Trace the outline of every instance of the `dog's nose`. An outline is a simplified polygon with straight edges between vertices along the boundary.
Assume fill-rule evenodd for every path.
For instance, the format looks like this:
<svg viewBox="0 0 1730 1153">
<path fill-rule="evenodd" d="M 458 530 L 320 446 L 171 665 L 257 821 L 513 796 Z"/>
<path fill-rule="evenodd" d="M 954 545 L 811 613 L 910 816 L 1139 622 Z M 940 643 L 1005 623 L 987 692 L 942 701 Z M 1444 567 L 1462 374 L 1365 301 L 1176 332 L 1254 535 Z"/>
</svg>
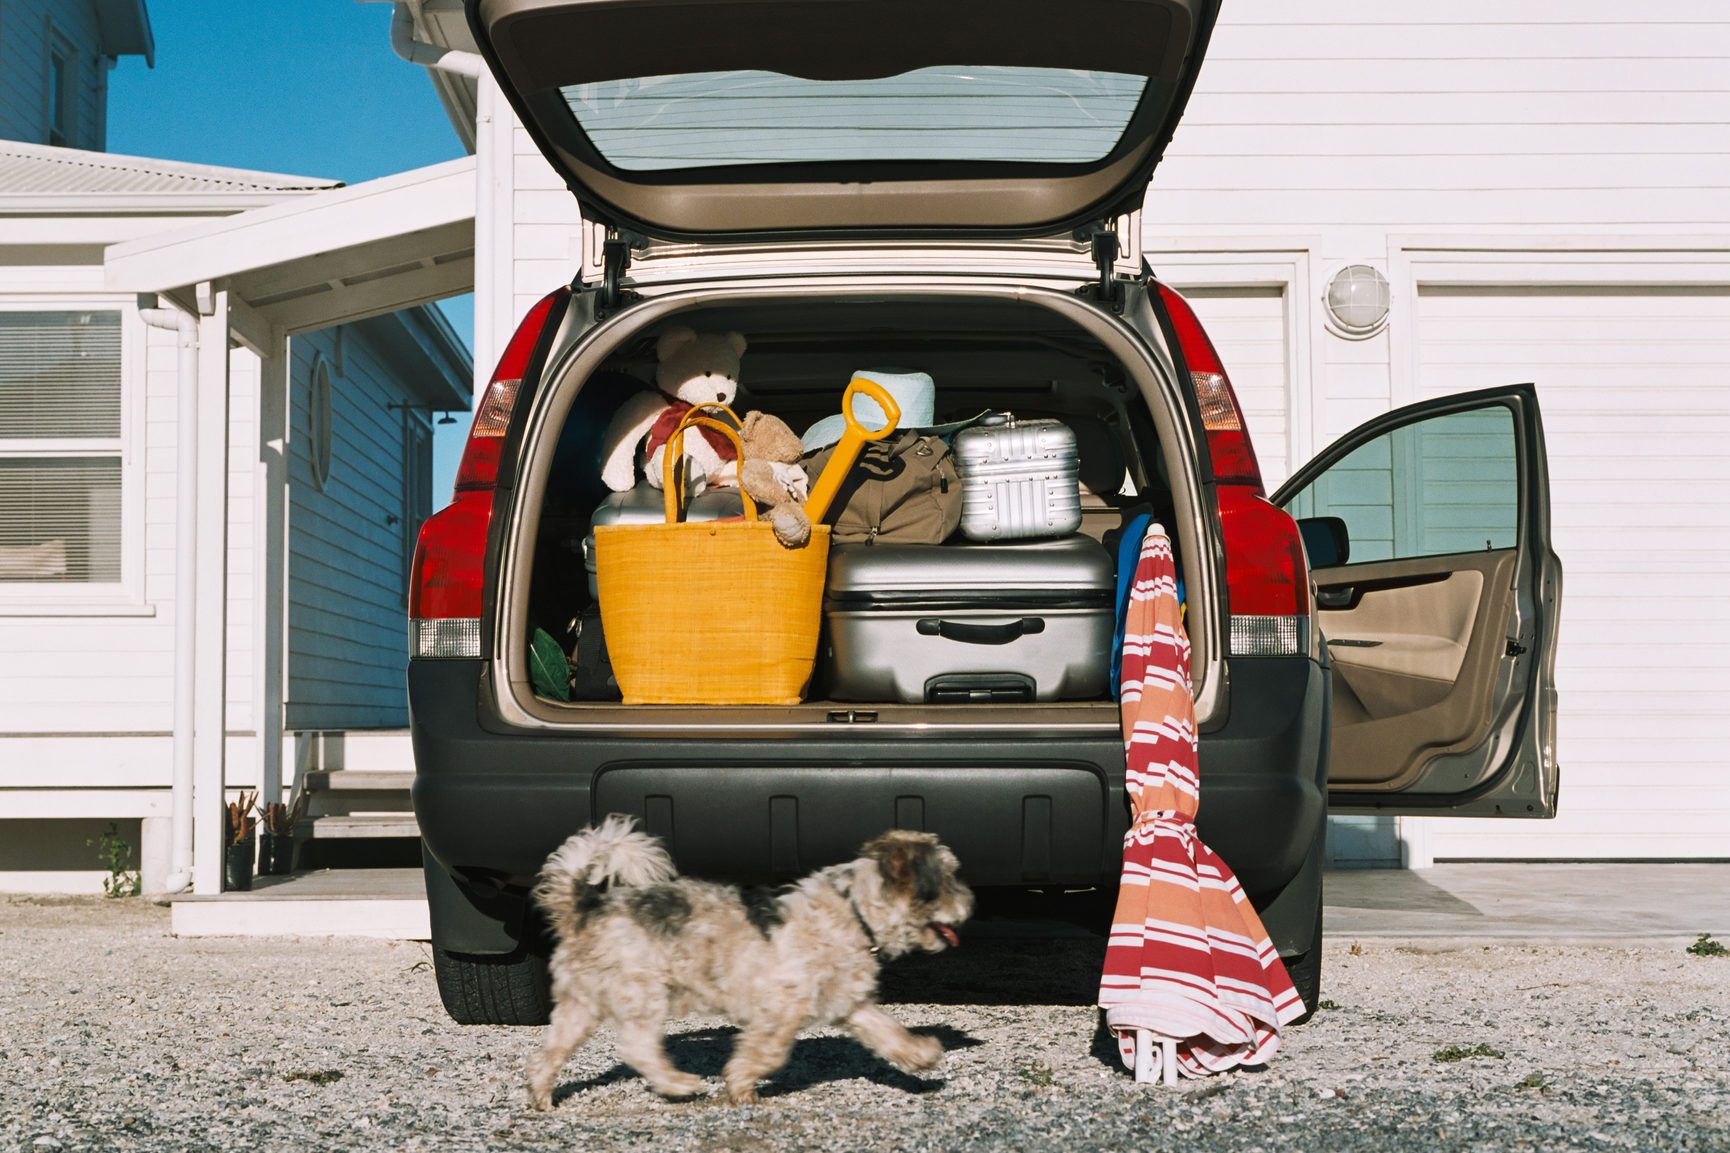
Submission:
<svg viewBox="0 0 1730 1153">
<path fill-rule="evenodd" d="M 724 403 L 726 399 L 725 392 L 717 392 L 716 396 L 717 402 Z"/>
</svg>

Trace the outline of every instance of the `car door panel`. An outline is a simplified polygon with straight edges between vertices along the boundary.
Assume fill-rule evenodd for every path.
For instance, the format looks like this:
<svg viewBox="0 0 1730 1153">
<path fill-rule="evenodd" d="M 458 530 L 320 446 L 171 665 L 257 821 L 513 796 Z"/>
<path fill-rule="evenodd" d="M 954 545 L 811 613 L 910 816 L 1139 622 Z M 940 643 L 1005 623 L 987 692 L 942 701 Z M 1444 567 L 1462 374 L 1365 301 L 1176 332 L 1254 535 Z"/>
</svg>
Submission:
<svg viewBox="0 0 1730 1153">
<path fill-rule="evenodd" d="M 1330 649 L 1335 705 L 1330 780 L 1360 788 L 1396 792 L 1413 784 L 1433 756 L 1461 751 L 1484 739 L 1496 663 L 1505 647 L 1502 624 L 1508 613 L 1507 591 L 1516 556 L 1512 550 L 1480 554 L 1383 562 L 1351 567 L 1356 585 L 1373 584 L 1350 608 L 1322 609 L 1321 629 Z M 1317 588 L 1325 590 L 1338 570 L 1316 572 Z"/>
</svg>

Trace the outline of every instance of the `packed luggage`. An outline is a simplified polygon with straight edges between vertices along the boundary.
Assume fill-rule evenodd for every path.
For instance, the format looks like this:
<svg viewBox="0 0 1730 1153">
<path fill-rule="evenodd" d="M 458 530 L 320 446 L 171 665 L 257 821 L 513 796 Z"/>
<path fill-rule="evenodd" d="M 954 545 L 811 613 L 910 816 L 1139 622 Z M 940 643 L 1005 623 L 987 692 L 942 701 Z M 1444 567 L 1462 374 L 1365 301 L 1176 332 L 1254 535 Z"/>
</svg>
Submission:
<svg viewBox="0 0 1730 1153">
<path fill-rule="evenodd" d="M 936 424 L 935 382 L 922 372 L 865 370 L 854 373 L 838 412 L 818 420 L 792 443 L 779 419 L 753 412 L 741 420 L 729 408 L 737 378 L 737 357 L 701 384 L 717 397 L 705 403 L 692 387 L 669 393 L 654 420 L 634 414 L 621 442 L 609 428 L 609 487 L 630 480 L 595 507 L 582 549 L 590 603 L 572 622 L 582 628 L 571 662 L 576 699 L 621 699 L 628 704 L 793 704 L 814 695 L 838 701 L 943 705 L 1105 699 L 1109 694 L 1118 587 L 1115 551 L 1084 534 L 1077 432 L 1059 419 L 985 411 L 948 424 Z M 761 420 L 780 427 L 772 474 L 743 433 Z M 797 537 L 759 514 L 772 500 L 809 526 Z M 683 332 L 660 346 L 683 354 L 708 339 Z M 717 347 L 743 349 L 743 338 L 728 333 Z"/>
</svg>

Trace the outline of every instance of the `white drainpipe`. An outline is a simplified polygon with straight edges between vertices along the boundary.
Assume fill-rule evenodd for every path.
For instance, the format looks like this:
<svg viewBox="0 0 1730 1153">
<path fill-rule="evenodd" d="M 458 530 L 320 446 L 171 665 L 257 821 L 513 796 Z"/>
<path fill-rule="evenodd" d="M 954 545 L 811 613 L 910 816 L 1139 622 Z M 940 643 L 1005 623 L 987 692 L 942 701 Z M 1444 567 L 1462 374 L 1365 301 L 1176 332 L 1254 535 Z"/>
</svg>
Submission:
<svg viewBox="0 0 1730 1153">
<path fill-rule="evenodd" d="M 177 432 L 174 707 L 172 745 L 172 856 L 163 892 L 171 894 L 183 891 L 192 885 L 193 857 L 194 709 L 197 540 L 196 536 L 199 325 L 197 317 L 173 308 L 140 308 L 139 315 L 148 326 L 175 331 L 178 335 Z"/>
<path fill-rule="evenodd" d="M 479 80 L 486 74 L 485 62 L 479 54 L 442 47 L 415 39 L 413 17 L 408 4 L 398 1 L 393 7 L 390 35 L 391 46 L 397 55 L 406 61 L 463 75 Z"/>
</svg>

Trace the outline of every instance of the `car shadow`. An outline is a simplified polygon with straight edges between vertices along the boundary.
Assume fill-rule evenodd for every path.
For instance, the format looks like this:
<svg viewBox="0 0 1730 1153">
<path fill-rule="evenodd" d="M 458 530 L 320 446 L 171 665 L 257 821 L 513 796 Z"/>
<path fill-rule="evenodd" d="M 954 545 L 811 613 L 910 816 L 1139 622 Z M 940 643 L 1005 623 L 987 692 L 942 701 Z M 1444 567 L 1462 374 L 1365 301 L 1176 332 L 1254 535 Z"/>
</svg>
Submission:
<svg viewBox="0 0 1730 1153">
<path fill-rule="evenodd" d="M 964 926 L 961 947 L 936 954 L 916 954 L 894 960 L 884 966 L 880 982 L 880 999 L 884 1004 L 1089 1005 L 1096 1003 L 1107 938 L 1058 923 L 1001 921 Z"/>
</svg>

